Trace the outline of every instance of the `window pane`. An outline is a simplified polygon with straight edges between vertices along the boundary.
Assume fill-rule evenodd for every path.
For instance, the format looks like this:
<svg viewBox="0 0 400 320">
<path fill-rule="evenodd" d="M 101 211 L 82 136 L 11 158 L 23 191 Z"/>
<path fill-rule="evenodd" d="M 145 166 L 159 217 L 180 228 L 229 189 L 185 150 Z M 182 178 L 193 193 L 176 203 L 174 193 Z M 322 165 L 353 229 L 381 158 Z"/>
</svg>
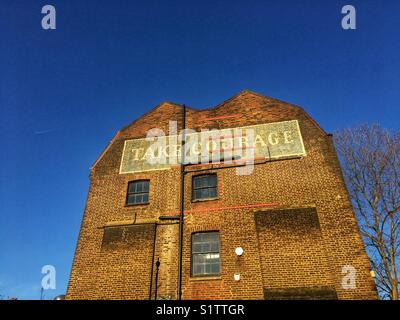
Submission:
<svg viewBox="0 0 400 320">
<path fill-rule="evenodd" d="M 202 233 L 196 233 L 192 235 L 192 241 L 195 242 L 193 241 L 197 241 L 201 240 Z"/>
<path fill-rule="evenodd" d="M 203 176 L 202 178 L 201 187 L 208 187 L 209 185 L 209 181 L 210 177 L 208 174 L 207 176 Z"/>
<path fill-rule="evenodd" d="M 129 191 L 127 192 L 131 193 L 134 193 L 136 189 L 136 184 L 134 182 L 130 182 L 129 185 Z"/>
<path fill-rule="evenodd" d="M 194 258 L 193 262 L 196 264 L 203 264 L 205 262 L 204 255 L 202 254 L 197 254 L 193 256 L 193 260 Z"/>
<path fill-rule="evenodd" d="M 127 204 L 134 204 L 147 202 L 146 200 L 148 196 L 146 195 L 148 194 L 129 194 L 127 200 Z"/>
<path fill-rule="evenodd" d="M 198 176 L 193 178 L 193 200 L 204 199 L 216 198 L 217 196 L 217 176 L 215 175 L 205 175 L 203 176 Z"/>
<path fill-rule="evenodd" d="M 211 235 L 212 233 L 210 232 L 206 232 L 208 233 L 202 233 L 202 240 L 204 241 L 208 241 L 210 240 L 212 235 Z"/>
<path fill-rule="evenodd" d="M 215 242 L 211 244 L 210 252 L 211 251 L 212 252 L 219 252 L 219 243 Z"/>
<path fill-rule="evenodd" d="M 208 187 L 215 187 L 217 184 L 217 176 L 214 174 L 211 175 L 197 176 L 193 178 L 193 187 L 194 189 Z"/>
<path fill-rule="evenodd" d="M 193 187 L 196 188 L 200 187 L 200 177 L 194 177 L 193 180 Z"/>
<path fill-rule="evenodd" d="M 137 194 L 136 197 L 136 203 L 143 203 L 145 202 L 144 199 L 145 194 Z"/>
<path fill-rule="evenodd" d="M 199 253 L 203 252 L 201 250 L 202 247 L 201 244 L 195 243 L 194 243 L 192 247 L 192 252 L 195 253 Z"/>
<path fill-rule="evenodd" d="M 220 272 L 219 236 L 219 232 L 206 232 L 204 233 L 198 233 L 192 234 L 192 275 L 206 275 L 219 274 Z"/>
<path fill-rule="evenodd" d="M 197 264 L 193 266 L 193 274 L 201 274 L 201 265 L 200 265 Z"/>
<path fill-rule="evenodd" d="M 209 189 L 209 196 L 210 198 L 214 198 L 217 197 L 217 190 L 216 188 L 213 188 Z"/>
<path fill-rule="evenodd" d="M 201 190 L 195 190 L 194 193 L 194 200 L 199 199 L 201 199 Z"/>
<path fill-rule="evenodd" d="M 214 273 L 218 273 L 220 272 L 219 267 L 219 263 L 214 263 L 216 264 L 212 264 L 211 267 L 211 272 Z"/>
<path fill-rule="evenodd" d="M 137 181 L 135 182 L 130 182 L 129 184 L 129 188 L 128 193 L 135 193 L 148 192 L 149 190 L 149 181 Z"/>
<path fill-rule="evenodd" d="M 208 235 L 210 240 L 212 240 L 219 243 L 219 233 L 217 232 L 209 232 Z"/>
<path fill-rule="evenodd" d="M 211 247 L 210 243 L 203 243 L 202 246 L 202 251 L 203 253 L 210 252 L 211 248 Z"/>
<path fill-rule="evenodd" d="M 215 187 L 217 184 L 217 176 L 215 175 L 210 175 L 209 177 L 209 181 L 208 186 L 213 187 Z"/>
<path fill-rule="evenodd" d="M 148 203 L 149 181 L 132 181 L 134 182 L 129 182 L 128 187 L 128 191 L 127 204 L 133 204 Z"/>
<path fill-rule="evenodd" d="M 127 202 L 129 204 L 134 204 L 135 202 L 135 200 L 134 195 L 128 195 Z"/>
<path fill-rule="evenodd" d="M 205 261 L 206 262 L 210 263 L 218 261 L 219 257 L 219 253 L 206 253 L 208 254 L 204 254 L 203 257 Z"/>
<path fill-rule="evenodd" d="M 143 183 L 141 182 L 136 182 L 136 190 L 134 191 L 138 192 L 142 192 L 143 190 Z"/>
</svg>

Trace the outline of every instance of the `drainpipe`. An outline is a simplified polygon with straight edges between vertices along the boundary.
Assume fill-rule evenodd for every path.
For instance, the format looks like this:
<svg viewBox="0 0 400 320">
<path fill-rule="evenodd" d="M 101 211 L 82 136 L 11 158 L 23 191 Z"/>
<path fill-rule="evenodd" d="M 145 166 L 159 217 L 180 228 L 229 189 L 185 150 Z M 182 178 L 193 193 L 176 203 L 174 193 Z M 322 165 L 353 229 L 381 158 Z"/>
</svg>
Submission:
<svg viewBox="0 0 400 320">
<path fill-rule="evenodd" d="M 182 299 L 182 271 L 183 239 L 183 234 L 184 212 L 184 190 L 185 168 L 185 148 L 186 136 L 185 132 L 186 126 L 186 107 L 187 106 L 183 105 L 182 114 L 182 140 L 181 155 L 180 178 L 181 178 L 180 185 L 180 208 L 179 231 L 179 244 L 178 267 L 178 300 Z"/>
<path fill-rule="evenodd" d="M 156 264 L 156 270 L 155 287 L 155 295 L 154 300 L 157 300 L 158 286 L 158 278 L 159 270 L 160 262 L 158 257 Z"/>
<path fill-rule="evenodd" d="M 150 301 L 152 296 L 153 280 L 153 276 L 154 264 L 155 256 L 156 244 L 157 226 L 159 224 L 155 223 L 154 230 L 153 250 L 153 254 L 152 261 L 150 278 L 149 295 L 149 299 Z M 135 215 L 135 222 L 136 220 L 136 213 Z M 157 270 L 158 272 L 158 269 Z M 157 287 L 157 284 L 156 285 Z"/>
</svg>

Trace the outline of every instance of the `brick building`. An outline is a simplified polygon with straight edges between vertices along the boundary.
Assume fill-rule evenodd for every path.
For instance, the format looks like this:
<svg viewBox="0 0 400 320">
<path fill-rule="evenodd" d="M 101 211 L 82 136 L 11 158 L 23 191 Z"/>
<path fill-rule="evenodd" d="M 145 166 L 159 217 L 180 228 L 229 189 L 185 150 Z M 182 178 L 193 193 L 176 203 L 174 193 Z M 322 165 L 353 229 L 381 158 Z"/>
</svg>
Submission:
<svg viewBox="0 0 400 320">
<path fill-rule="evenodd" d="M 178 130 L 184 126 L 195 130 L 233 128 L 254 126 L 265 131 L 263 125 L 279 126 L 264 141 L 258 142 L 271 148 L 259 150 L 251 175 L 238 175 L 236 162 L 225 162 L 185 165 L 183 201 L 184 215 L 182 240 L 182 283 L 181 290 L 183 299 L 277 299 L 288 298 L 375 299 L 377 296 L 369 265 L 349 199 L 331 137 L 300 107 L 248 91 L 244 91 L 213 108 L 198 110 L 186 108 L 185 124 L 182 105 L 166 102 L 159 105 L 117 133 L 90 170 L 90 187 L 67 292 L 67 299 L 155 299 L 176 299 L 178 287 L 179 239 L 179 220 L 181 200 L 181 165 L 146 166 L 143 162 L 135 167 L 135 154 L 127 155 L 133 149 L 131 143 L 142 142 L 148 131 L 156 127 L 168 132 L 171 121 L 176 121 Z M 289 146 L 296 138 L 299 142 L 297 151 L 278 144 L 279 137 Z M 343 277 L 355 273 L 355 282 L 343 287 Z M 278 128 L 291 126 L 282 136 Z M 157 259 L 160 263 L 157 277 Z"/>
</svg>

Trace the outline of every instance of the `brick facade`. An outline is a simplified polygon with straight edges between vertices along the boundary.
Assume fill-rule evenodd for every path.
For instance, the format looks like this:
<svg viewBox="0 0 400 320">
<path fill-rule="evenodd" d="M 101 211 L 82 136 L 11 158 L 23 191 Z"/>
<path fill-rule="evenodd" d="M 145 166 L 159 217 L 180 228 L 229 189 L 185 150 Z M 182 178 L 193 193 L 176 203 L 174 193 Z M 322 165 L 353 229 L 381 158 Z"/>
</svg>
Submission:
<svg viewBox="0 0 400 320">
<path fill-rule="evenodd" d="M 331 137 L 323 131 L 302 108 L 248 91 L 244 91 L 214 108 L 199 110 L 187 108 L 186 127 L 199 131 L 203 128 L 219 129 L 290 120 L 298 120 L 306 152 L 306 156 L 283 160 L 265 161 L 255 165 L 253 174 L 239 177 L 234 169 L 220 164 L 208 164 L 195 167 L 218 175 L 218 198 L 212 201 L 192 202 L 192 176 L 197 173 L 187 173 L 185 177 L 182 299 L 267 299 L 306 298 L 377 299 L 377 294 L 369 270 L 369 264 L 358 229 Z M 159 220 L 160 216 L 178 215 L 180 202 L 180 167 L 164 170 L 125 174 L 119 174 L 124 140 L 145 137 L 148 130 L 157 127 L 167 132 L 169 121 L 177 120 L 179 129 L 182 124 L 182 105 L 163 103 L 118 132 L 91 169 L 89 191 L 67 292 L 67 299 L 144 299 L 155 298 L 155 261 L 160 260 L 157 295 L 161 299 L 177 299 L 178 241 L 179 224 L 177 220 Z M 216 277 L 191 277 L 191 233 L 200 231 L 220 231 L 221 274 Z M 139 179 L 150 179 L 149 205 L 125 206 L 128 182 Z M 352 265 L 356 271 L 356 289 L 342 288 L 342 267 Z M 239 258 L 234 251 L 239 246 L 245 250 Z M 234 281 L 234 273 L 240 273 L 240 281 Z M 220 118 L 227 115 L 238 115 L 238 117 Z"/>
</svg>

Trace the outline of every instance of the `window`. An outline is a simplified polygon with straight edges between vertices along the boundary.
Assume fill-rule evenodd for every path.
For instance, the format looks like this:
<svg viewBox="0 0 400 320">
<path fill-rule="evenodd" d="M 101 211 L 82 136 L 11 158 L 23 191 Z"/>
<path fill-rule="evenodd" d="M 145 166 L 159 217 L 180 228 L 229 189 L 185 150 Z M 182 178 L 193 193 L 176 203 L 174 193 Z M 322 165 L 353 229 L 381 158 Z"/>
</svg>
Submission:
<svg viewBox="0 0 400 320">
<path fill-rule="evenodd" d="M 192 276 L 201 276 L 220 275 L 220 249 L 219 232 L 207 232 L 205 233 L 196 233 L 192 234 L 192 249 L 191 266 Z"/>
<path fill-rule="evenodd" d="M 149 191 L 149 180 L 143 180 L 139 181 L 135 181 L 129 182 L 128 186 L 128 190 L 126 203 L 127 205 L 136 204 L 143 204 L 148 203 Z"/>
<path fill-rule="evenodd" d="M 209 199 L 213 199 L 217 197 L 217 175 L 215 174 L 208 174 L 210 175 L 206 175 L 194 176 L 192 182 L 192 199 L 194 200 Z"/>
</svg>

